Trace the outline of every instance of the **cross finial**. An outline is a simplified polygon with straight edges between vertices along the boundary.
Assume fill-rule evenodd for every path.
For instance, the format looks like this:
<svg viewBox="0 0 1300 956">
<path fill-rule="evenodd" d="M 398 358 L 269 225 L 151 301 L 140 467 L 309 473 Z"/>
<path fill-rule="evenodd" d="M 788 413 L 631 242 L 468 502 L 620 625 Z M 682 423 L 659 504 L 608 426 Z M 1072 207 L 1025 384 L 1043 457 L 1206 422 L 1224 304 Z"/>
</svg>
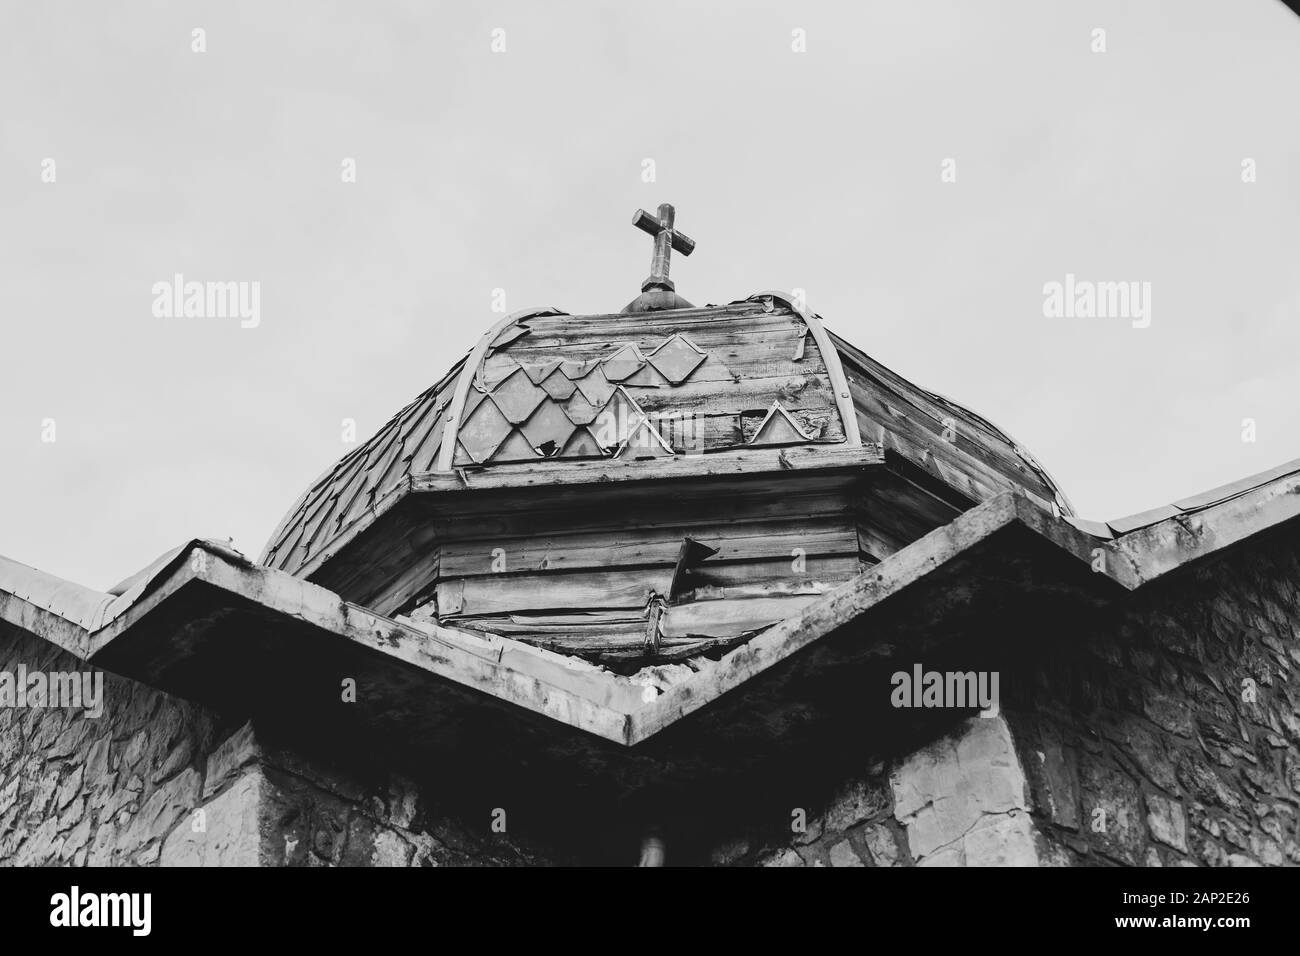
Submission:
<svg viewBox="0 0 1300 956">
<path fill-rule="evenodd" d="M 642 293 L 654 288 L 674 291 L 675 287 L 669 276 L 671 250 L 676 250 L 687 257 L 695 249 L 695 242 L 674 229 L 675 209 L 671 204 L 664 203 L 658 206 L 658 217 L 654 216 L 641 209 L 637 210 L 632 224 L 655 237 L 651 274 L 641 285 Z"/>
</svg>

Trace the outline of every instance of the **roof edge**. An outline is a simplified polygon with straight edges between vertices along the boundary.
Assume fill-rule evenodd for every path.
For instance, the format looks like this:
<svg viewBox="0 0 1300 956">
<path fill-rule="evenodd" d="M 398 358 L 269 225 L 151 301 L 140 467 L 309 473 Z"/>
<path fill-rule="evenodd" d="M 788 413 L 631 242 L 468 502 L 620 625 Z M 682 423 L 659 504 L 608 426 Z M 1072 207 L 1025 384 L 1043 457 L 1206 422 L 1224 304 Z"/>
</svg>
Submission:
<svg viewBox="0 0 1300 956">
<path fill-rule="evenodd" d="M 830 592 L 801 611 L 681 681 L 653 689 L 583 662 L 503 637 L 484 638 L 437 625 L 396 621 L 344 600 L 331 591 L 288 572 L 261 566 L 216 542 L 196 540 L 164 556 L 117 599 L 11 562 L 0 565 L 0 619 L 95 665 L 110 647 L 122 648 L 139 625 L 194 581 L 209 585 L 213 601 L 250 602 L 296 625 L 307 624 L 382 656 L 614 742 L 631 747 L 769 669 L 1004 530 L 1018 526 L 1070 554 L 1119 597 L 1222 552 L 1254 536 L 1300 518 L 1300 473 L 1285 475 L 1192 515 L 1180 514 L 1112 541 L 1102 541 L 1037 505 L 1021 492 L 1004 492 L 966 512 Z M 73 595 L 68 607 L 55 607 L 60 593 Z M 24 597 L 24 580 L 35 585 Z M 93 603 L 90 621 L 82 612 Z"/>
<path fill-rule="evenodd" d="M 1212 507 L 1191 519 L 1182 514 L 1112 541 L 1101 542 L 1066 519 L 1041 509 L 1020 492 L 1003 492 L 924 536 L 805 607 L 800 613 L 777 624 L 702 669 L 690 681 L 672 688 L 634 715 L 633 742 L 642 741 L 766 671 L 858 617 L 1004 529 L 1019 525 L 1052 543 L 1125 592 L 1131 592 L 1300 517 L 1300 474 L 1294 474 Z"/>
</svg>

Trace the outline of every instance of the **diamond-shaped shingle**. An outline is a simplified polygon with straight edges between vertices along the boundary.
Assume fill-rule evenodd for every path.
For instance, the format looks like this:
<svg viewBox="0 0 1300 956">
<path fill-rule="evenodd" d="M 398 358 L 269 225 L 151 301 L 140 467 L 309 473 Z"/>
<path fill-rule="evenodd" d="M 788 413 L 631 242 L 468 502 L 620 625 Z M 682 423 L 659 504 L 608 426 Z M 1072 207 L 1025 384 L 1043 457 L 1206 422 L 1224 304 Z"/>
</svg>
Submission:
<svg viewBox="0 0 1300 956">
<path fill-rule="evenodd" d="M 541 402 L 547 398 L 546 392 L 532 382 L 522 368 L 508 375 L 491 393 L 491 397 L 511 424 L 519 424 L 528 418 Z"/>
<path fill-rule="evenodd" d="M 602 368 L 596 367 L 589 372 L 585 377 L 574 381 L 578 389 L 591 405 L 603 407 L 614 393 L 616 388 L 606 377 Z"/>
<path fill-rule="evenodd" d="M 540 382 L 541 387 L 554 399 L 562 401 L 571 397 L 576 389 L 575 383 L 565 376 L 560 370 L 556 369 Z"/>
<path fill-rule="evenodd" d="M 682 334 L 678 333 L 670 337 L 648 356 L 649 363 L 674 385 L 678 385 L 687 380 L 690 376 L 707 358 L 707 354 Z"/>
<path fill-rule="evenodd" d="M 587 360 L 565 360 L 561 362 L 560 370 L 563 375 L 571 380 L 576 381 L 586 376 L 600 363 L 600 359 L 591 359 Z"/>
<path fill-rule="evenodd" d="M 633 387 L 664 388 L 669 386 L 670 382 L 652 365 L 648 363 L 623 381 L 622 384 L 627 387 Z"/>
<path fill-rule="evenodd" d="M 534 384 L 540 385 L 549 375 L 558 370 L 561 364 L 559 359 L 539 362 L 528 362 L 520 361 L 519 364 Z"/>
<path fill-rule="evenodd" d="M 642 368 L 645 363 L 645 358 L 635 344 L 626 344 L 603 360 L 603 368 L 606 379 L 612 382 L 621 382 Z"/>
<path fill-rule="evenodd" d="M 602 450 L 589 429 L 584 427 L 575 430 L 573 434 L 560 452 L 559 457 L 566 458 L 581 458 L 604 457 Z"/>
<path fill-rule="evenodd" d="M 474 381 L 490 392 L 508 377 L 516 372 L 519 368 L 518 362 L 506 352 L 494 352 L 485 359 Z"/>
<path fill-rule="evenodd" d="M 566 444 L 576 427 L 557 403 L 548 399 L 541 404 L 533 414 L 519 427 L 528 441 L 535 448 L 540 448 L 549 442 L 557 451 Z"/>
<path fill-rule="evenodd" d="M 458 440 L 467 453 L 477 462 L 482 462 L 488 459 L 510 432 L 510 424 L 492 400 L 487 398 L 481 398 L 476 406 L 468 415 L 458 431 Z"/>
<path fill-rule="evenodd" d="M 613 449 L 621 446 L 644 418 L 644 414 L 636 403 L 623 389 L 619 387 L 596 417 L 591 427 L 597 442 L 604 448 Z"/>
<path fill-rule="evenodd" d="M 574 394 L 565 400 L 561 404 L 570 420 L 576 425 L 588 425 L 594 420 L 603 406 L 590 403 L 581 391 L 575 390 Z"/>
</svg>

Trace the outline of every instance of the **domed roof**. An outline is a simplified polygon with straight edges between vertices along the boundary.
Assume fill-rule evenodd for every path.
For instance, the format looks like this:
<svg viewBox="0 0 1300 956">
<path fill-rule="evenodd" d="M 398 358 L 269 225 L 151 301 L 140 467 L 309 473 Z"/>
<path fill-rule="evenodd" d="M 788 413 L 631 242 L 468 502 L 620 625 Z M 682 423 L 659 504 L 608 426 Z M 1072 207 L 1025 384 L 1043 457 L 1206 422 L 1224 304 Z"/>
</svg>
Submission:
<svg viewBox="0 0 1300 956">
<path fill-rule="evenodd" d="M 494 468 L 599 459 L 631 460 L 759 447 L 857 442 L 856 421 L 835 353 L 819 322 L 765 296 L 718 307 L 575 317 L 552 309 L 515 314 L 490 329 L 464 362 L 395 416 L 377 434 L 321 477 L 296 505 L 269 544 L 263 562 L 296 572 L 326 550 L 335 537 L 369 513 L 411 475 L 464 468 Z"/>
<path fill-rule="evenodd" d="M 723 306 L 580 316 L 549 309 L 515 314 L 490 329 L 465 360 L 318 479 L 288 513 L 262 555 L 265 564 L 305 576 L 313 575 L 359 527 L 366 525 L 408 490 L 413 475 L 469 469 L 524 470 L 536 475 L 577 462 L 610 459 L 625 463 L 671 456 L 727 454 L 757 447 L 872 444 L 975 503 L 1010 488 L 1020 489 L 1045 507 L 1071 511 L 1049 476 L 996 427 L 958 405 L 909 383 L 823 328 L 818 317 L 795 308 L 788 296 L 766 293 Z"/>
<path fill-rule="evenodd" d="M 670 273 L 672 251 L 689 257 L 696 243 L 675 227 L 675 207 L 661 203 L 654 215 L 638 208 L 632 225 L 655 238 L 650 271 L 639 296 L 617 315 L 572 316 L 551 308 L 516 314 L 491 327 L 464 361 L 324 475 L 300 499 L 271 537 L 262 562 L 304 576 L 313 576 L 383 515 L 389 528 L 379 536 L 387 573 L 403 577 L 402 562 L 417 559 L 430 541 L 391 512 L 420 476 L 489 469 L 521 487 L 564 483 L 575 464 L 617 462 L 621 479 L 638 460 L 741 453 L 763 448 L 839 445 L 865 453 L 864 442 L 906 482 L 917 482 L 956 510 L 1016 488 L 1043 506 L 1069 513 L 1069 506 L 1047 474 L 1000 430 L 954 403 L 911 384 L 828 332 L 789 296 L 768 292 L 722 306 L 695 307 L 677 294 Z M 369 551 L 352 562 L 370 572 L 377 554 Z M 755 470 L 753 457 L 731 463 L 731 470 Z M 449 485 L 426 481 L 424 491 L 448 490 Z M 776 467 L 792 467 L 782 451 Z"/>
</svg>

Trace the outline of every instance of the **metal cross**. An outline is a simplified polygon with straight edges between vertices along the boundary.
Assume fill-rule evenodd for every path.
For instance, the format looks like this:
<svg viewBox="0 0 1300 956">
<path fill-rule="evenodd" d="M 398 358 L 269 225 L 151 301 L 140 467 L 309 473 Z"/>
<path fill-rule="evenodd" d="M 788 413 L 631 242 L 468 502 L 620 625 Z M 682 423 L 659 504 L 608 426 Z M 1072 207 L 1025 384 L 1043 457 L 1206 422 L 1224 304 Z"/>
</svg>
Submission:
<svg viewBox="0 0 1300 956">
<path fill-rule="evenodd" d="M 676 250 L 687 257 L 695 249 L 695 242 L 674 229 L 675 209 L 671 204 L 664 203 L 658 207 L 658 217 L 654 216 L 641 209 L 637 210 L 632 224 L 655 237 L 651 274 L 641 285 L 643 293 L 653 287 L 674 291 L 675 287 L 669 276 L 671 250 Z"/>
</svg>

